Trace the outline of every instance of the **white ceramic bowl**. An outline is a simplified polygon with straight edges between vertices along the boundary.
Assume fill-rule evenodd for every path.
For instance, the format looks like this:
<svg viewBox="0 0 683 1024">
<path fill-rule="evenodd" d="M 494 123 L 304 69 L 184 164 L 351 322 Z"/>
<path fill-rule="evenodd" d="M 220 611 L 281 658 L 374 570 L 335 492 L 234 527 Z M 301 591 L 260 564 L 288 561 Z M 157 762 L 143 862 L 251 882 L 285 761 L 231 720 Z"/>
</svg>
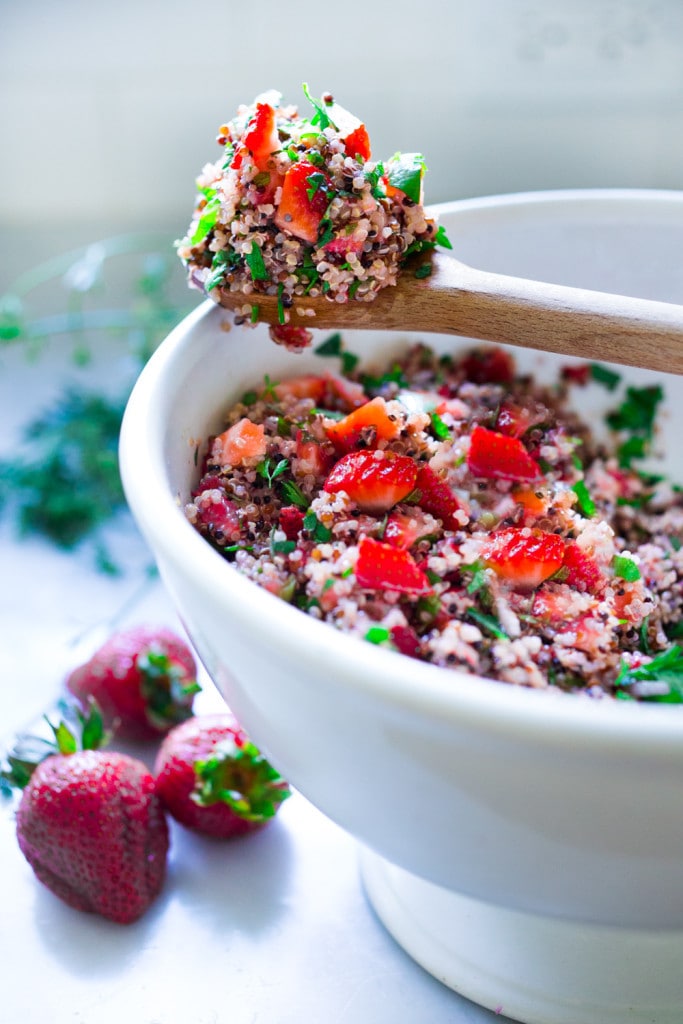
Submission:
<svg viewBox="0 0 683 1024">
<path fill-rule="evenodd" d="M 221 330 L 223 312 L 206 303 L 175 329 L 146 366 L 131 398 L 122 431 L 121 460 L 127 498 L 200 657 L 230 706 L 294 787 L 361 841 L 365 884 L 380 916 L 403 945 L 432 972 L 470 997 L 523 1021 L 604 1024 L 630 1020 L 681 1023 L 683 996 L 683 709 L 586 700 L 562 694 L 540 693 L 429 666 L 348 637 L 310 618 L 241 577 L 185 522 L 182 506 L 197 475 L 196 446 L 221 424 L 221 415 L 238 395 L 268 374 L 277 379 L 330 363 L 311 354 L 293 355 L 270 343 L 265 328 Z M 458 257 L 476 267 L 660 299 L 683 301 L 683 193 L 600 191 L 532 194 L 450 203 L 439 210 Z M 663 447 L 672 475 L 683 480 L 680 439 L 683 433 L 683 389 L 680 378 L 632 372 L 633 381 L 663 380 L 667 397 Z M 405 335 L 349 332 L 348 348 L 375 361 L 410 340 Z M 558 364 L 553 357 L 521 351 L 517 359 L 543 376 Z M 608 398 L 598 387 L 590 392 L 590 414 L 596 424 Z M 442 351 L 471 343 L 450 337 L 425 338 Z"/>
</svg>

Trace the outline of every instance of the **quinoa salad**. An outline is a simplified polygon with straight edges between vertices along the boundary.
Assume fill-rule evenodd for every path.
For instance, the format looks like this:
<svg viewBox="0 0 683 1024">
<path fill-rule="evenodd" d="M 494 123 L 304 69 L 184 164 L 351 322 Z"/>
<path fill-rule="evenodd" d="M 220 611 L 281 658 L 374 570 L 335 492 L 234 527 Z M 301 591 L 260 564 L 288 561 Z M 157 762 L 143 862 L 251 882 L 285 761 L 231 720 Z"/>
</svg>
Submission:
<svg viewBox="0 0 683 1024">
<path fill-rule="evenodd" d="M 277 382 L 266 377 L 228 411 L 223 432 L 209 439 L 199 482 L 185 511 L 190 522 L 235 569 L 266 590 L 342 632 L 432 664 L 512 684 L 593 698 L 682 703 L 683 695 L 683 550 L 683 494 L 677 485 L 641 468 L 656 439 L 656 411 L 663 397 L 660 387 L 629 388 L 612 369 L 596 364 L 567 365 L 552 385 L 519 374 L 508 351 L 492 346 L 440 357 L 421 343 L 385 367 L 363 373 L 339 335 L 331 335 L 315 349 L 331 369 Z M 613 407 L 606 418 L 606 441 L 570 408 L 574 388 L 607 387 Z"/>
<path fill-rule="evenodd" d="M 385 161 L 373 161 L 367 126 L 326 93 L 317 100 L 303 87 L 312 112 L 306 117 L 293 105 L 282 105 L 281 94 L 271 91 L 240 107 L 234 119 L 219 127 L 217 140 L 222 153 L 217 161 L 205 165 L 197 182 L 198 196 L 187 236 L 177 243 L 178 253 L 188 271 L 189 282 L 220 304 L 226 292 L 244 295 L 244 304 L 236 308 L 235 323 L 256 323 L 259 318 L 259 295 L 277 296 L 279 324 L 270 329 L 273 340 L 295 350 L 311 343 L 314 311 L 304 300 L 322 297 L 334 302 L 372 301 L 380 290 L 395 283 L 407 260 L 438 245 L 452 247 L 444 231 L 427 214 L 423 205 L 424 158 L 419 153 L 397 153 Z M 430 265 L 423 265 L 416 274 L 428 274 Z M 291 314 L 296 299 L 296 317 Z"/>
</svg>

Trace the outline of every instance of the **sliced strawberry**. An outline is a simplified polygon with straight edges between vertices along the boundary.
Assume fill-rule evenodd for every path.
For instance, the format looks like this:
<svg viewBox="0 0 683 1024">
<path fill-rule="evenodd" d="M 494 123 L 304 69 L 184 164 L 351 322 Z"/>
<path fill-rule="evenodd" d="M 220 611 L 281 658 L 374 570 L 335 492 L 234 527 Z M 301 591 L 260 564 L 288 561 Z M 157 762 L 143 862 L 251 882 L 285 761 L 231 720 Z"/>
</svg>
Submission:
<svg viewBox="0 0 683 1024">
<path fill-rule="evenodd" d="M 380 515 L 401 501 L 416 487 L 417 467 L 412 458 L 381 450 L 351 452 L 341 458 L 335 465 L 322 488 L 329 493 L 344 492 L 364 511 Z"/>
<path fill-rule="evenodd" d="M 285 506 L 280 509 L 278 520 L 280 527 L 286 535 L 288 541 L 296 541 L 302 528 L 305 515 L 304 511 L 300 507 L 293 506 Z"/>
<path fill-rule="evenodd" d="M 433 521 L 427 521 L 421 509 L 416 508 L 408 512 L 395 510 L 388 516 L 383 535 L 383 541 L 395 547 L 402 548 L 409 548 L 421 538 L 434 533 L 434 526 Z"/>
<path fill-rule="evenodd" d="M 299 161 L 289 167 L 283 180 L 281 198 L 274 219 L 276 225 L 280 230 L 293 235 L 312 245 L 317 242 L 320 224 L 329 202 L 329 196 L 326 186 L 320 186 L 320 175 L 327 181 L 327 175 L 314 165 L 305 161 Z"/>
<path fill-rule="evenodd" d="M 345 144 L 345 151 L 348 156 L 359 159 L 364 162 L 370 159 L 371 151 L 369 136 L 366 127 L 355 115 L 339 104 L 333 102 L 325 104 L 325 109 L 330 119 L 338 131 Z"/>
<path fill-rule="evenodd" d="M 381 397 L 376 397 L 351 412 L 342 420 L 326 425 L 326 434 L 337 450 L 345 452 L 351 451 L 361 439 L 366 443 L 375 443 L 381 440 L 391 440 L 399 434 L 401 425 L 397 417 L 388 412 L 386 401 Z"/>
<path fill-rule="evenodd" d="M 330 373 L 326 373 L 326 378 L 332 399 L 341 399 L 350 410 L 356 409 L 368 402 L 368 398 L 362 385 L 345 377 Z"/>
<path fill-rule="evenodd" d="M 467 456 L 467 465 L 475 477 L 494 478 L 515 481 L 532 481 L 542 478 L 541 469 L 518 438 L 513 438 L 477 425 L 472 432 L 470 446 Z"/>
<path fill-rule="evenodd" d="M 283 345 L 283 347 L 290 351 L 298 352 L 310 346 L 314 337 L 313 332 L 301 326 L 288 324 L 270 325 L 269 332 L 271 340 L 277 344 Z"/>
<path fill-rule="evenodd" d="M 419 657 L 421 645 L 420 639 L 418 635 L 412 627 L 405 625 L 396 625 L 390 630 L 391 640 L 394 645 L 400 653 L 410 657 Z"/>
<path fill-rule="evenodd" d="M 455 495 L 446 482 L 429 466 L 420 466 L 415 484 L 420 493 L 419 502 L 420 508 L 441 520 L 446 530 L 458 530 L 462 524 L 458 520 L 455 515 L 462 507 Z"/>
<path fill-rule="evenodd" d="M 556 624 L 569 621 L 569 610 L 575 598 L 571 591 L 564 587 L 550 590 L 542 586 L 534 595 L 531 610 L 532 616 L 545 622 Z"/>
<path fill-rule="evenodd" d="M 248 418 L 244 417 L 215 439 L 214 450 L 221 465 L 237 466 L 248 460 L 260 460 L 265 456 L 267 444 L 265 437 L 265 427 L 261 424 L 254 424 Z"/>
<path fill-rule="evenodd" d="M 600 590 L 606 581 L 597 562 L 583 551 L 576 542 L 568 542 L 565 549 L 563 565 L 568 571 L 564 581 L 568 585 L 589 593 L 594 594 Z"/>
<path fill-rule="evenodd" d="M 577 364 L 567 364 L 561 368 L 561 375 L 562 379 L 582 387 L 587 385 L 591 378 L 591 367 L 589 363 L 581 363 Z"/>
<path fill-rule="evenodd" d="M 276 124 L 276 114 L 274 108 L 268 103 L 257 103 L 256 111 L 247 126 L 243 141 L 244 145 L 250 152 L 258 169 L 262 172 L 268 170 L 273 153 L 281 149 Z"/>
<path fill-rule="evenodd" d="M 387 590 L 418 595 L 430 593 L 432 589 L 427 578 L 407 550 L 398 549 L 368 537 L 361 537 L 359 544 L 359 553 L 355 568 L 356 581 L 362 588 L 374 590 Z"/>
<path fill-rule="evenodd" d="M 515 365 L 512 356 L 502 348 L 496 347 L 492 348 L 485 348 L 468 353 L 460 363 L 468 380 L 476 384 L 495 383 L 509 383 L 514 379 Z"/>
<path fill-rule="evenodd" d="M 532 531 L 516 528 L 509 528 L 494 532 L 482 551 L 482 558 L 486 565 L 493 569 L 499 576 L 516 587 L 524 589 L 532 589 L 537 587 L 544 581 L 555 574 L 563 566 L 565 542 L 559 535 L 538 530 Z"/>
</svg>

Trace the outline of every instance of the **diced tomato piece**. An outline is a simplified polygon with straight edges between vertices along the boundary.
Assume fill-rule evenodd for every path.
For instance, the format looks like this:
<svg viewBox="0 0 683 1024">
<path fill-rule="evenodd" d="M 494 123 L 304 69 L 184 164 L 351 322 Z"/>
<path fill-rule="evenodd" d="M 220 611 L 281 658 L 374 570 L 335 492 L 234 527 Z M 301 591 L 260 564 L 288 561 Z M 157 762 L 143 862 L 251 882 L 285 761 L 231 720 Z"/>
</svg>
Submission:
<svg viewBox="0 0 683 1024">
<path fill-rule="evenodd" d="M 322 175 L 327 182 L 327 175 L 314 165 L 306 161 L 299 161 L 289 167 L 284 177 L 280 202 L 274 218 L 275 223 L 280 230 L 293 235 L 312 245 L 317 241 L 320 224 L 329 201 L 327 188 L 315 185 L 319 178 L 309 181 L 312 175 Z"/>
<path fill-rule="evenodd" d="M 538 530 L 533 531 L 517 528 L 509 528 L 494 532 L 482 552 L 482 558 L 486 565 L 491 568 L 503 579 L 520 589 L 533 589 L 552 576 L 563 566 L 565 541 L 558 535 Z"/>
<path fill-rule="evenodd" d="M 280 324 L 278 325 L 272 325 L 269 329 L 270 338 L 277 344 L 283 345 L 287 350 L 298 352 L 310 346 L 313 339 L 313 332 L 301 326 L 286 324 Z"/>
<path fill-rule="evenodd" d="M 418 595 L 430 593 L 432 589 L 427 578 L 408 551 L 396 548 L 368 537 L 361 537 L 359 544 L 359 553 L 355 568 L 356 581 L 363 588 L 377 590 L 387 590 Z"/>
<path fill-rule="evenodd" d="M 278 520 L 279 520 L 279 525 L 285 534 L 288 540 L 292 541 L 297 539 L 302 528 L 305 515 L 304 511 L 300 507 L 293 506 L 285 506 L 280 509 Z"/>
<path fill-rule="evenodd" d="M 420 508 L 414 508 L 410 512 L 406 512 L 394 510 L 389 516 L 384 529 L 383 541 L 395 547 L 409 548 L 421 538 L 430 535 L 434 530 L 433 523 L 425 521 L 424 513 Z"/>
<path fill-rule="evenodd" d="M 598 564 L 595 559 L 585 553 L 577 543 L 569 541 L 566 545 L 563 562 L 563 566 L 569 571 L 564 579 L 568 585 L 595 595 L 606 582 Z"/>
<path fill-rule="evenodd" d="M 240 420 L 216 438 L 219 461 L 221 465 L 237 466 L 247 461 L 258 461 L 265 456 L 267 448 L 264 424 L 253 424 L 246 416 Z"/>
<path fill-rule="evenodd" d="M 467 456 L 467 463 L 470 470 L 477 477 L 502 479 L 514 481 L 530 481 L 540 479 L 542 475 L 541 469 L 518 438 L 513 438 L 477 425 L 472 432 L 470 446 Z"/>
<path fill-rule="evenodd" d="M 396 625 L 390 630 L 391 640 L 394 645 L 400 653 L 410 657 L 419 657 L 421 645 L 420 639 L 418 635 L 412 627 L 405 625 Z"/>
<path fill-rule="evenodd" d="M 326 425 L 326 433 L 329 439 L 339 451 L 347 452 L 353 449 L 361 439 L 366 440 L 372 437 L 374 441 L 391 440 L 397 436 L 400 430 L 399 420 L 389 414 L 385 400 L 378 396 L 354 410 L 342 420 Z"/>
<path fill-rule="evenodd" d="M 250 152 L 259 171 L 266 171 L 269 167 L 272 155 L 281 148 L 276 126 L 276 114 L 274 108 L 268 103 L 258 103 L 254 114 L 247 126 L 243 141 L 245 146 Z"/>
<path fill-rule="evenodd" d="M 467 379 L 475 384 L 496 383 L 509 383 L 514 379 L 515 365 L 513 358 L 506 350 L 498 347 L 472 351 L 462 359 L 460 366 L 464 369 Z"/>
<path fill-rule="evenodd" d="M 417 467 L 412 458 L 381 450 L 373 451 L 349 452 L 336 463 L 324 484 L 323 489 L 330 493 L 344 492 L 364 511 L 377 514 L 387 511 L 404 498 L 416 487 Z"/>
<path fill-rule="evenodd" d="M 446 481 L 440 478 L 434 470 L 427 464 L 419 468 L 416 482 L 416 486 L 420 493 L 418 502 L 420 507 L 440 520 L 446 529 L 459 529 L 462 525 L 456 517 L 456 513 L 460 511 L 462 507 L 458 499 Z"/>
</svg>

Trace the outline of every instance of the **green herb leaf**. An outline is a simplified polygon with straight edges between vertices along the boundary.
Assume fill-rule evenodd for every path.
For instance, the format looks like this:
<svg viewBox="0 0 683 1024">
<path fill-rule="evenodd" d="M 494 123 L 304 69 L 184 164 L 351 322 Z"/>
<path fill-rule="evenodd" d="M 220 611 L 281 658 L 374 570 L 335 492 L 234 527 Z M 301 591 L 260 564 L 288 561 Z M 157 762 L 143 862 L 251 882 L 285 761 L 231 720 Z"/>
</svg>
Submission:
<svg viewBox="0 0 683 1024">
<path fill-rule="evenodd" d="M 205 194 L 209 192 L 209 197 L 204 207 L 201 212 L 200 217 L 193 233 L 190 238 L 190 243 L 193 247 L 204 240 L 217 223 L 218 215 L 220 211 L 221 201 L 215 190 L 205 190 Z"/>
<path fill-rule="evenodd" d="M 329 116 L 327 109 L 322 100 L 318 100 L 311 96 L 307 82 L 302 84 L 302 88 L 305 96 L 315 109 L 315 113 L 311 120 L 311 124 L 315 125 L 319 125 L 321 131 L 324 131 L 327 127 L 331 126 L 337 130 L 337 127 Z"/>
<path fill-rule="evenodd" d="M 281 282 L 278 286 L 277 295 L 277 301 L 278 323 L 282 325 L 285 324 L 286 320 L 283 299 L 284 286 Z"/>
<path fill-rule="evenodd" d="M 281 483 L 281 488 L 286 501 L 303 509 L 309 509 L 310 501 L 294 481 L 284 480 Z"/>
<path fill-rule="evenodd" d="M 390 632 L 386 627 L 378 626 L 373 626 L 365 633 L 365 640 L 376 645 L 379 645 L 385 643 L 390 640 L 391 636 Z"/>
<path fill-rule="evenodd" d="M 268 482 L 269 486 L 273 486 L 274 480 L 289 468 L 289 463 L 287 459 L 283 458 L 276 463 L 273 459 L 269 457 L 259 463 L 256 467 L 256 472 Z"/>
<path fill-rule="evenodd" d="M 628 582 L 633 582 L 641 578 L 641 574 L 638 565 L 630 558 L 626 556 L 614 555 L 612 562 L 612 566 L 615 576 L 623 579 Z"/>
<path fill-rule="evenodd" d="M 602 384 L 608 391 L 614 391 L 621 381 L 621 375 L 598 363 L 590 363 L 590 371 L 592 379 L 598 383 Z"/>
<path fill-rule="evenodd" d="M 493 636 L 498 639 L 509 639 L 507 635 L 503 630 L 495 617 L 483 613 L 474 608 L 469 608 L 466 613 L 466 616 L 471 619 Z"/>
<path fill-rule="evenodd" d="M 314 511 L 310 511 L 304 518 L 303 525 L 305 529 L 309 532 L 314 540 L 321 543 L 325 543 L 331 540 L 333 535 L 331 530 L 322 523 L 317 517 Z"/>
<path fill-rule="evenodd" d="M 335 332 L 313 349 L 314 353 L 321 356 L 332 356 L 336 357 L 341 356 L 343 344 L 342 335 Z"/>
<path fill-rule="evenodd" d="M 449 428 L 443 420 L 437 413 L 433 412 L 430 417 L 431 427 L 432 431 L 437 438 L 441 440 L 448 440 L 451 436 Z"/>
<path fill-rule="evenodd" d="M 437 229 L 434 240 L 435 244 L 447 249 L 453 250 L 452 243 L 448 237 L 444 227 L 440 225 Z"/>
<path fill-rule="evenodd" d="M 596 509 L 596 505 L 590 494 L 584 480 L 578 480 L 571 488 L 577 496 L 579 507 L 583 515 L 587 518 L 591 518 L 595 515 Z"/>
<path fill-rule="evenodd" d="M 253 240 L 250 252 L 245 255 L 245 259 L 250 271 L 252 279 L 256 281 L 266 281 L 270 279 L 263 257 L 260 247 Z"/>
<path fill-rule="evenodd" d="M 327 184 L 327 177 L 323 174 L 319 172 L 314 172 L 306 178 L 308 185 L 306 192 L 309 201 L 311 201 L 317 192 L 325 188 Z"/>
<path fill-rule="evenodd" d="M 431 263 L 424 263 L 419 267 L 415 270 L 414 274 L 415 278 L 424 279 L 430 276 L 432 272 L 432 268 Z"/>
<path fill-rule="evenodd" d="M 276 527 L 272 528 L 270 536 L 270 550 L 272 555 L 283 554 L 289 554 L 296 549 L 296 542 L 292 540 L 275 540 Z"/>
<path fill-rule="evenodd" d="M 644 700 L 667 703 L 683 703 L 683 649 L 675 644 L 646 664 L 631 669 L 624 662 L 614 683 L 617 688 L 633 688 L 637 696 Z M 637 683 L 665 683 L 667 688 L 665 692 L 648 692 L 646 688 L 638 694 Z"/>
<path fill-rule="evenodd" d="M 423 176 L 426 169 L 424 157 L 418 153 L 409 153 L 405 154 L 397 153 L 387 165 L 386 172 L 389 182 L 392 186 L 401 190 L 413 203 L 419 203 L 421 198 L 421 189 Z"/>
</svg>

